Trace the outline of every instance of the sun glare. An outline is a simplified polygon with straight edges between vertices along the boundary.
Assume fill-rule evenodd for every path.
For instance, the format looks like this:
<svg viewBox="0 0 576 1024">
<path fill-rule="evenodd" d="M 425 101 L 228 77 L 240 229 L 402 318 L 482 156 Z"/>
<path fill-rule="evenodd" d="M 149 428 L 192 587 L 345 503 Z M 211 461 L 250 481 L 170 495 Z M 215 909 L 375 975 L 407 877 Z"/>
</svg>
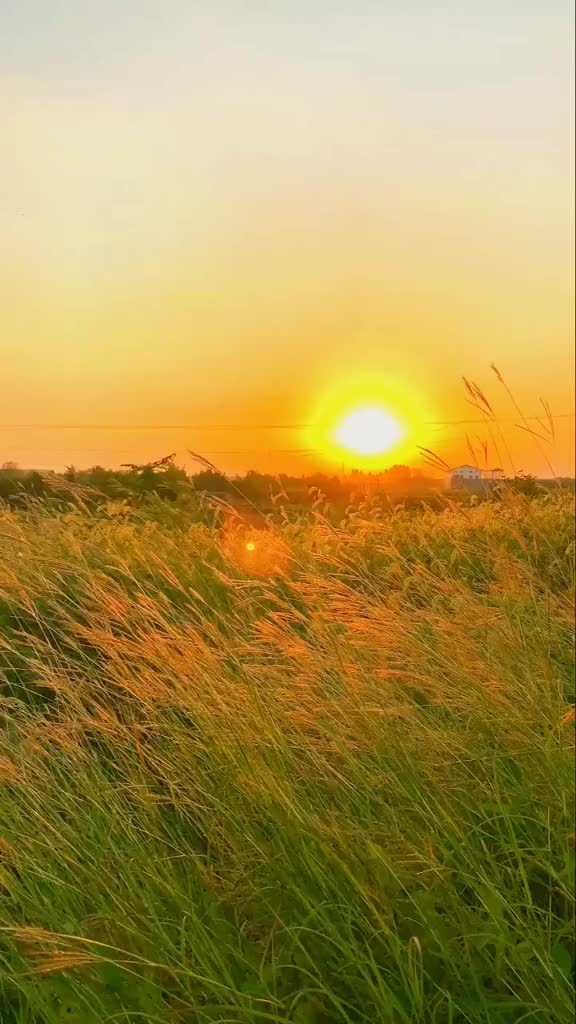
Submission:
<svg viewBox="0 0 576 1024">
<path fill-rule="evenodd" d="M 341 446 L 361 455 L 377 455 L 390 449 L 402 438 L 403 432 L 399 422 L 382 408 L 376 407 L 362 407 L 351 412 L 344 417 L 337 426 L 335 433 L 336 440 Z"/>
<path fill-rule="evenodd" d="M 402 382 L 387 374 L 380 376 L 374 371 L 361 372 L 357 370 L 329 383 L 310 416 L 305 441 L 309 448 L 322 454 L 328 466 L 338 464 L 342 472 L 354 469 L 369 472 L 379 471 L 395 463 L 410 464 L 419 458 L 421 447 L 429 447 L 430 442 L 428 421 L 434 420 L 434 412 L 412 383 Z"/>
</svg>

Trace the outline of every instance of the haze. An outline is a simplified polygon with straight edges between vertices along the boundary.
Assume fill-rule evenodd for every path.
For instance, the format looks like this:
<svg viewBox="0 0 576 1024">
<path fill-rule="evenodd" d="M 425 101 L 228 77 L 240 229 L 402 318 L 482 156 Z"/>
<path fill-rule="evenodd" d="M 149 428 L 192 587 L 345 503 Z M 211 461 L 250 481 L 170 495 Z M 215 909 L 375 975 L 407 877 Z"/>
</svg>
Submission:
<svg viewBox="0 0 576 1024">
<path fill-rule="evenodd" d="M 303 431 L 327 391 L 359 373 L 394 379 L 421 401 L 429 421 L 476 418 L 465 399 L 461 375 L 475 379 L 494 400 L 516 460 L 526 471 L 545 472 L 545 464 L 488 367 L 495 360 L 527 414 L 538 413 L 541 394 L 558 416 L 553 464 L 558 473 L 573 473 L 573 344 L 571 6 L 563 0 L 540 2 L 407 2 L 318 0 L 274 2 L 111 0 L 4 0 L 0 14 L 2 157 L 0 164 L 1 371 L 0 458 L 39 468 L 143 460 L 190 448 L 207 453 L 229 471 L 253 468 L 301 471 L 323 459 L 301 454 Z M 464 434 L 482 429 L 455 424 L 433 427 L 427 441 L 451 464 L 467 459 Z"/>
</svg>

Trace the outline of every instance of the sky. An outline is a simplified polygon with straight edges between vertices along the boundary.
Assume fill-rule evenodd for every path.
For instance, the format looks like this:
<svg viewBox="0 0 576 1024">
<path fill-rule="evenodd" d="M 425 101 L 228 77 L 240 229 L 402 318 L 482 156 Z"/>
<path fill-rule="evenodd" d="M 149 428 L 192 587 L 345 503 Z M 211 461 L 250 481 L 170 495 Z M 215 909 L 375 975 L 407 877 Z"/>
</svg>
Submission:
<svg viewBox="0 0 576 1024">
<path fill-rule="evenodd" d="M 332 396 L 358 392 L 362 380 L 384 396 L 394 395 L 414 427 L 405 459 L 417 463 L 419 444 L 432 448 L 451 465 L 470 460 L 465 434 L 477 445 L 487 433 L 467 401 L 462 375 L 477 381 L 493 403 L 517 469 L 572 473 L 574 460 L 572 3 L 567 0 L 438 0 L 98 0 L 3 0 L 0 10 L 0 292 L 0 459 L 41 468 L 144 461 L 175 451 L 183 463 L 188 449 L 198 450 L 229 471 L 255 469 L 300 472 L 329 466 L 312 427 Z M 556 442 L 543 455 L 489 368 L 496 362 L 526 415 L 537 415 L 543 396 L 556 416 Z"/>
</svg>

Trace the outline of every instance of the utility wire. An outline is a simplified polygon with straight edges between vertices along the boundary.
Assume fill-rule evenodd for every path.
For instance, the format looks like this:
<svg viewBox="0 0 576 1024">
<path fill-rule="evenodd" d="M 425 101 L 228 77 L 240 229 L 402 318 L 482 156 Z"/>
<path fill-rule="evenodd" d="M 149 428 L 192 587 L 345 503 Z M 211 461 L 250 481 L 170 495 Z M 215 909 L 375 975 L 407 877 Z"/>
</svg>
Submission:
<svg viewBox="0 0 576 1024">
<path fill-rule="evenodd" d="M 114 431 L 149 430 L 187 430 L 247 431 L 256 430 L 299 430 L 311 428 L 313 424 L 305 423 L 225 424 L 59 424 L 43 424 L 0 424 L 0 430 L 110 430 Z M 464 419 L 458 420 L 424 421 L 423 426 L 485 425 L 487 423 L 517 422 L 518 417 L 487 417 L 483 419 Z M 575 412 L 553 414 L 553 420 L 571 418 L 575 417 Z M 523 416 L 523 420 L 541 421 L 545 418 L 541 415 Z"/>
<path fill-rule="evenodd" d="M 327 448 L 308 448 L 278 449 L 262 447 L 257 449 L 209 450 L 203 449 L 202 453 L 207 456 L 214 455 L 310 455 L 325 453 L 332 450 Z M 14 445 L 13 448 L 18 451 L 35 451 L 64 453 L 103 454 L 125 454 L 134 452 L 135 448 L 107 448 L 103 447 L 93 448 L 71 447 L 62 448 Z"/>
</svg>

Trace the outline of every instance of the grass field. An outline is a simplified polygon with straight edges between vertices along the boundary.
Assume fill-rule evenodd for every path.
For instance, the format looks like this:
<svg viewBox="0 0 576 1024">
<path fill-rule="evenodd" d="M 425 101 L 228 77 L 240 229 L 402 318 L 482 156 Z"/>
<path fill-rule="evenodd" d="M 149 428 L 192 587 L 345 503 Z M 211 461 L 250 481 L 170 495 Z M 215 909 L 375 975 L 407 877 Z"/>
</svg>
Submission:
<svg viewBox="0 0 576 1024">
<path fill-rule="evenodd" d="M 217 531 L 90 517 L 80 510 L 48 517 L 39 508 L 0 516 L 0 1022 L 10 1024 L 123 1022 L 353 1024 L 554 1023 L 572 1021 L 574 816 L 573 773 L 574 510 L 571 496 L 509 497 L 499 503 L 434 511 L 355 512 L 339 530 L 323 520 L 247 534 L 244 527 Z"/>
</svg>

